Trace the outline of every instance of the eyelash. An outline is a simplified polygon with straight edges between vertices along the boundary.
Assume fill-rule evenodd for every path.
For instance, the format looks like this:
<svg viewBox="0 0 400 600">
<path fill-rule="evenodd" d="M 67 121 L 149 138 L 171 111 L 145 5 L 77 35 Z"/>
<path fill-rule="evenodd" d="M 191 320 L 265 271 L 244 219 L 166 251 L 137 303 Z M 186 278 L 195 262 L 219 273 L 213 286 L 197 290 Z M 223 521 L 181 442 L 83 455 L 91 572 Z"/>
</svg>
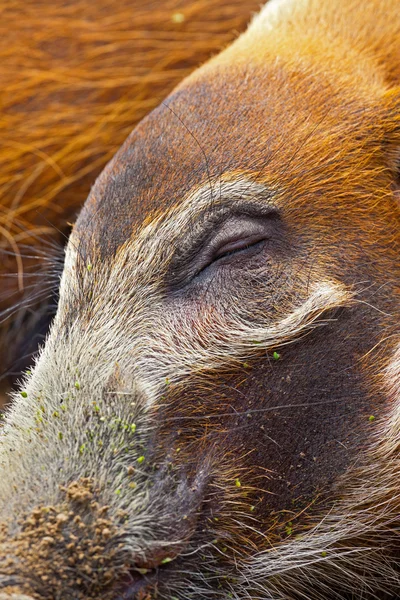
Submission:
<svg viewBox="0 0 400 600">
<path fill-rule="evenodd" d="M 210 260 L 211 261 L 196 273 L 194 274 L 193 279 L 194 279 L 203 274 L 212 266 L 228 257 L 239 254 L 248 252 L 250 250 L 257 250 L 252 256 L 256 255 L 262 250 L 268 240 L 264 239 L 259 241 L 242 248 L 239 248 L 225 253 L 220 256 L 214 257 Z"/>
<path fill-rule="evenodd" d="M 280 235 L 281 221 L 281 216 L 279 212 L 269 207 L 263 211 L 259 206 L 253 210 L 247 206 L 238 211 L 223 211 L 211 224 L 210 220 L 205 224 L 200 219 L 195 222 L 189 236 L 182 236 L 182 240 L 177 246 L 166 277 L 166 287 L 170 293 L 178 292 L 193 283 L 200 283 L 199 279 L 204 276 L 210 277 L 211 269 L 223 268 L 230 263 L 239 275 L 241 258 L 236 259 L 236 255 L 243 254 L 242 260 L 249 261 L 263 250 L 264 246 Z M 253 268 L 254 260 L 249 267 Z"/>
<path fill-rule="evenodd" d="M 263 239 L 249 244 L 240 248 L 235 249 L 230 251 L 228 251 L 220 255 L 215 257 L 212 262 L 215 262 L 228 256 L 241 253 L 257 247 L 265 245 L 266 241 L 267 240 Z"/>
</svg>

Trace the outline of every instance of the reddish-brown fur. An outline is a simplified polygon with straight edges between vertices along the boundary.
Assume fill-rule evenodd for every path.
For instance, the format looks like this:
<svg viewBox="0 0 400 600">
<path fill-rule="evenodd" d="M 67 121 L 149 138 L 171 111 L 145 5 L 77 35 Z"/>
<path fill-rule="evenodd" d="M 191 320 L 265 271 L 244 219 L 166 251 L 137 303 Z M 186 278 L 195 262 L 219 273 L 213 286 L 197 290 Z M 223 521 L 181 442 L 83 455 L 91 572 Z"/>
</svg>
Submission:
<svg viewBox="0 0 400 600">
<path fill-rule="evenodd" d="M 7 582 L 20 572 L 29 594 L 47 598 L 75 593 L 79 598 L 116 597 L 108 582 L 121 584 L 127 597 L 182 598 L 181 579 L 196 600 L 196 587 L 206 582 L 204 597 L 269 598 L 397 598 L 399 590 L 398 416 L 398 361 L 392 359 L 398 345 L 400 255 L 399 166 L 400 124 L 400 23 L 396 1 L 321 0 L 289 4 L 275 28 L 260 24 L 178 86 L 162 105 L 140 123 L 99 177 L 72 232 L 58 315 L 44 353 L 9 419 L 2 460 L 24 474 L 14 485 L 29 486 L 12 505 L 22 521 L 16 525 L 4 509 L 12 540 L 3 537 L 1 551 L 12 555 L 3 572 Z M 253 199 L 274 211 L 263 247 L 256 255 L 237 254 L 223 262 L 215 255 L 198 271 L 190 266 L 213 243 L 213 231 L 198 245 L 187 249 L 192 232 L 208 221 L 197 207 L 199 189 L 210 195 L 208 210 L 226 209 L 226 220 L 249 221 L 245 208 L 237 209 L 238 197 L 218 194 L 227 182 L 259 184 Z M 321 328 L 298 340 L 291 329 L 274 362 L 274 342 L 240 346 L 246 334 L 231 335 L 240 322 L 278 324 L 302 306 L 320 281 L 347 292 L 346 301 L 323 305 Z M 115 404 L 124 416 L 121 436 L 133 426 L 126 418 L 149 418 L 151 437 L 141 433 L 146 456 L 137 458 L 139 448 L 125 444 L 98 448 L 94 443 L 104 430 L 97 414 Z M 83 545 L 99 534 L 97 519 L 118 480 L 117 494 L 133 509 L 106 522 L 112 553 L 99 541 L 93 560 L 73 559 L 73 574 L 64 572 L 70 534 Z M 123 554 L 118 545 L 121 535 L 141 540 L 135 510 L 141 515 L 159 544 Z M 50 530 L 60 562 L 48 577 L 49 551 L 42 552 L 41 536 Z M 109 578 L 101 571 L 86 584 L 76 574 L 102 558 L 107 562 Z M 158 540 L 151 505 L 157 505 L 156 519 L 171 505 L 169 525 Z M 115 471 L 129 461 L 145 470 L 136 492 L 127 484 L 136 471 Z M 71 484 L 96 501 L 79 508 L 69 492 Z M 135 504 L 141 486 L 148 486 L 147 513 Z M 297 567 L 294 563 L 305 537 L 307 564 Z M 262 551 L 265 569 L 260 575 L 251 560 Z M 65 394 L 73 418 L 56 410 Z M 137 567 L 154 570 L 150 583 L 137 575 Z M 49 465 L 37 495 L 39 462 Z M 267 570 L 276 557 L 282 571 Z M 325 545 L 313 546 L 322 529 Z M 39 533 L 34 521 L 44 510 Z M 86 527 L 78 529 L 81 513 Z M 113 493 L 112 508 L 120 506 Z M 35 423 L 25 430 L 25 419 Z M 163 569 L 165 557 L 172 563 Z"/>
<path fill-rule="evenodd" d="M 341 335 L 334 331 L 324 355 L 312 339 L 303 349 L 289 349 L 295 363 L 307 362 L 307 355 L 318 357 L 320 376 L 309 384 L 294 380 L 298 373 L 293 372 L 291 390 L 305 388 L 300 395 L 310 398 L 328 377 L 331 361 L 335 361 L 338 379 L 327 392 L 341 394 L 347 422 L 336 434 L 356 451 L 369 434 L 367 416 L 375 410 L 387 412 L 389 408 L 381 390 L 373 395 L 354 370 L 353 393 L 360 386 L 364 397 L 361 404 L 348 405 L 340 373 L 365 358 L 364 370 L 376 365 L 377 357 L 369 352 L 377 343 L 381 365 L 373 376 L 378 379 L 393 349 L 393 335 L 397 319 L 400 244 L 397 170 L 399 149 L 400 53 L 397 37 L 400 31 L 395 2 L 387 2 L 394 15 L 383 13 L 377 22 L 375 2 L 370 2 L 361 13 L 358 1 L 343 3 L 316 5 L 315 13 L 288 8 L 289 24 L 278 27 L 276 33 L 247 35 L 185 80 L 158 109 L 141 122 L 99 177 L 82 212 L 75 230 L 82 255 L 95 256 L 110 262 L 130 237 L 133 243 L 141 226 L 153 217 L 178 207 L 190 190 L 222 177 L 234 179 L 244 177 L 263 183 L 276 194 L 276 203 L 286 213 L 291 243 L 299 243 L 298 252 L 306 250 L 308 257 L 303 259 L 313 278 L 309 264 L 354 289 L 371 284 L 372 288 L 362 299 L 382 311 L 372 319 L 368 312 L 345 325 Z M 350 449 L 337 448 L 332 465 L 332 413 L 328 411 L 320 424 L 321 414 L 308 415 L 285 442 L 286 457 L 268 456 L 268 468 L 289 474 L 300 437 L 309 438 L 313 419 L 318 429 L 312 444 L 321 468 L 312 464 L 296 480 L 296 494 L 305 496 L 349 466 Z M 245 398 L 258 402 L 252 385 L 273 390 L 279 400 L 281 369 L 276 378 L 263 358 L 248 378 L 241 373 L 228 382 L 231 390 L 244 378 L 247 382 Z M 268 498 L 267 507 L 289 508 L 294 496 L 279 479 L 268 483 L 266 488 L 276 494 L 276 500 Z M 352 41 L 353 31 L 345 28 L 358 16 L 359 48 Z M 278 420 L 269 429 L 286 439 L 286 427 Z M 369 338 L 362 336 L 363 320 L 369 321 Z M 210 398 L 216 411 L 215 402 L 218 392 L 214 389 Z M 382 341 L 382 330 L 389 332 L 389 341 Z M 186 398 L 198 393 L 190 385 Z M 295 293 L 301 293 L 301 287 L 294 285 Z M 202 319 L 201 308 L 194 318 Z M 336 39 L 334 49 L 328 36 Z M 384 291 L 377 296 L 376 289 L 382 287 Z"/>
</svg>

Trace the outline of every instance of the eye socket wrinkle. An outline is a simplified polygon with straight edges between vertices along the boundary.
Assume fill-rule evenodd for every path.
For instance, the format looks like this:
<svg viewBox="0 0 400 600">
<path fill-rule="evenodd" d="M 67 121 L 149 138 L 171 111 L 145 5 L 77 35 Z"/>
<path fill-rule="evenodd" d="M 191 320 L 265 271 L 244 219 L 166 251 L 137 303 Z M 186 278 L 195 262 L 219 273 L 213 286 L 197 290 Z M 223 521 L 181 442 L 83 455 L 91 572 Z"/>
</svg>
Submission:
<svg viewBox="0 0 400 600">
<path fill-rule="evenodd" d="M 245 253 L 254 249 L 254 252 L 249 252 L 249 256 L 261 250 L 261 246 L 271 237 L 278 221 L 280 221 L 280 215 L 276 207 L 264 202 L 245 201 L 228 204 L 216 205 L 207 208 L 196 219 L 177 242 L 175 251 L 168 270 L 167 276 L 168 288 L 178 290 L 188 284 L 201 272 L 214 262 L 222 261 L 230 255 Z"/>
<path fill-rule="evenodd" d="M 220 255 L 219 254 L 211 257 L 209 261 L 203 263 L 198 269 L 193 276 L 193 280 L 201 275 L 211 266 L 215 264 L 217 266 L 221 265 L 226 264 L 233 258 L 238 255 L 242 255 L 243 257 L 250 258 L 261 252 L 265 245 L 268 239 L 261 239 L 261 240 L 246 244 L 239 248 L 234 249 L 227 251 Z"/>
</svg>

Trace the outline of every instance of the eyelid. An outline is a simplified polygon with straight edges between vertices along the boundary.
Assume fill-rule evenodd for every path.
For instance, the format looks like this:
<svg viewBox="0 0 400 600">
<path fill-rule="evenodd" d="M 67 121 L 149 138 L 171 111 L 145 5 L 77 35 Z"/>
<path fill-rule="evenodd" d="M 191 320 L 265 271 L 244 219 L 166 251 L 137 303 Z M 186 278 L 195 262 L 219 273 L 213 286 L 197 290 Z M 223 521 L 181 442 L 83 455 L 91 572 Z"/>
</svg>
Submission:
<svg viewBox="0 0 400 600">
<path fill-rule="evenodd" d="M 263 223 L 268 237 L 274 237 L 279 234 L 281 218 L 281 213 L 277 206 L 271 203 L 271 198 L 261 196 L 257 201 L 253 199 L 239 200 L 229 204 L 225 201 L 208 208 L 195 219 L 191 224 L 190 232 L 184 231 L 177 241 L 172 259 L 166 277 L 166 288 L 171 292 L 177 292 L 190 283 L 207 266 L 204 261 L 207 251 L 217 250 L 216 242 L 218 238 L 220 247 L 231 239 L 222 240 L 220 236 L 226 231 L 227 224 L 248 223 L 253 220 Z M 249 233 L 246 226 L 245 234 L 247 239 Z M 210 265 L 212 253 L 210 254 L 208 260 Z"/>
<path fill-rule="evenodd" d="M 233 204 L 225 201 L 209 206 L 200 213 L 194 221 L 190 223 L 190 237 L 186 230 L 177 242 L 173 263 L 176 268 L 185 263 L 189 263 L 206 244 L 212 239 L 214 234 L 230 219 L 247 218 L 269 219 L 272 217 L 279 217 L 280 214 L 276 206 L 271 203 L 270 198 L 261 196 L 259 201 L 249 199 L 237 201 Z"/>
<path fill-rule="evenodd" d="M 266 239 L 266 234 L 264 230 L 259 232 L 255 232 L 249 235 L 244 234 L 237 238 L 233 238 L 220 246 L 214 253 L 214 258 L 215 260 L 226 254 L 244 249 L 248 247 L 256 244 L 261 241 Z"/>
<path fill-rule="evenodd" d="M 259 218 L 243 215 L 239 216 L 234 216 L 224 222 L 216 233 L 211 239 L 206 246 L 202 248 L 196 257 L 194 262 L 196 276 L 198 274 L 208 266 L 222 257 L 227 254 L 254 246 L 260 242 L 268 239 L 271 235 L 271 226 L 273 219 L 265 217 Z"/>
</svg>

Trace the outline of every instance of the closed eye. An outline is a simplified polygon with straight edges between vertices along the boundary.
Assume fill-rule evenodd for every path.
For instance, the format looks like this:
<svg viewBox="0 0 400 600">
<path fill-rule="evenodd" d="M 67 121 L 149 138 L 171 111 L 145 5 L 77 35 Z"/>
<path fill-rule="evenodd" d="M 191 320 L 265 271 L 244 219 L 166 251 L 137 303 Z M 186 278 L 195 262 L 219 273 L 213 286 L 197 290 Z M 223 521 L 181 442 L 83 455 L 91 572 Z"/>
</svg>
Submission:
<svg viewBox="0 0 400 600">
<path fill-rule="evenodd" d="M 275 254 L 282 245 L 284 224 L 279 210 L 272 203 L 270 198 L 263 196 L 260 192 L 260 200 L 247 199 L 225 202 L 208 207 L 191 223 L 190 228 L 184 230 L 178 240 L 165 278 L 167 290 L 171 293 L 179 293 L 192 283 L 200 284 L 202 280 L 216 274 L 220 268 L 235 268 L 237 276 L 249 269 L 259 268 L 261 259 L 256 255 L 264 255 L 267 247 Z"/>
<path fill-rule="evenodd" d="M 215 253 L 212 260 L 215 261 L 221 258 L 253 248 L 254 246 L 258 246 L 260 243 L 265 241 L 265 236 L 261 234 L 262 235 L 239 239 L 229 242 L 218 249 Z"/>
<path fill-rule="evenodd" d="M 230 261 L 224 259 L 228 259 L 237 255 L 241 255 L 249 257 L 253 256 L 262 250 L 266 242 L 266 238 L 262 238 L 256 241 L 242 240 L 236 244 L 228 245 L 222 248 L 213 255 L 209 262 L 204 264 L 196 274 L 196 275 L 204 271 L 208 267 L 214 264 L 225 264 Z"/>
<path fill-rule="evenodd" d="M 197 276 L 210 266 L 228 263 L 230 258 L 239 255 L 243 255 L 243 258 L 250 257 L 261 251 L 267 240 L 271 239 L 274 218 L 270 217 L 256 217 L 245 215 L 236 215 L 226 220 L 212 236 L 209 240 L 200 250 L 194 260 L 194 276 Z"/>
</svg>

